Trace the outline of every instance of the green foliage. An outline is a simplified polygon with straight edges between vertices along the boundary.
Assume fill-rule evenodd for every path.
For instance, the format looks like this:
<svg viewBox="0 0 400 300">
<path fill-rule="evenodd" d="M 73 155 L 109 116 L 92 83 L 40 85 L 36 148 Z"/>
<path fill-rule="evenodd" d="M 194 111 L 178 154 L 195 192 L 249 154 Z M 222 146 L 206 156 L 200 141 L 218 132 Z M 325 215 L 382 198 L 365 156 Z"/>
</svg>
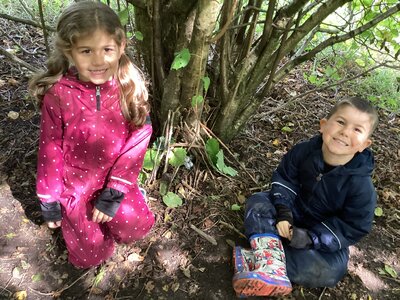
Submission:
<svg viewBox="0 0 400 300">
<path fill-rule="evenodd" d="M 378 269 L 380 275 L 385 275 L 385 276 L 389 275 L 393 278 L 397 278 L 398 276 L 397 272 L 390 266 L 386 264 L 385 264 L 383 269 L 381 268 Z"/>
<path fill-rule="evenodd" d="M 383 211 L 381 207 L 376 207 L 374 212 L 375 216 L 379 217 L 383 216 Z"/>
<path fill-rule="evenodd" d="M 222 149 L 220 149 L 219 143 L 216 139 L 212 138 L 206 142 L 206 152 L 210 161 L 217 170 L 222 173 L 231 176 L 235 176 L 237 175 L 237 171 L 231 167 L 227 166 L 226 165 L 224 161 L 224 154 Z"/>
<path fill-rule="evenodd" d="M 193 108 L 198 106 L 202 104 L 204 101 L 204 100 L 203 96 L 199 95 L 196 95 L 192 97 L 192 101 L 191 104 Z"/>
<path fill-rule="evenodd" d="M 170 165 L 174 167 L 178 167 L 184 165 L 186 157 L 187 157 L 187 153 L 186 149 L 182 148 L 175 148 L 171 153 L 171 154 L 168 161 Z"/>
<path fill-rule="evenodd" d="M 168 192 L 164 197 L 163 195 L 163 201 L 167 206 L 167 207 L 171 208 L 175 208 L 181 206 L 183 203 L 182 199 L 176 194 L 172 192 Z"/>
<path fill-rule="evenodd" d="M 234 211 L 239 211 L 241 209 L 240 205 L 236 204 L 234 204 L 231 206 L 231 210 Z"/>
<path fill-rule="evenodd" d="M 126 8 L 118 12 L 118 15 L 120 19 L 120 21 L 122 25 L 123 26 L 127 25 L 129 20 L 129 10 L 127 6 Z"/>
<path fill-rule="evenodd" d="M 137 31 L 135 31 L 134 34 L 136 39 L 140 41 L 143 41 L 144 37 L 142 33 L 143 32 Z"/>
<path fill-rule="evenodd" d="M 207 94 L 208 89 L 210 85 L 210 78 L 207 76 L 206 76 L 202 78 L 204 91 L 205 91 L 204 94 Z"/>
<path fill-rule="evenodd" d="M 183 68 L 188 65 L 191 56 L 189 51 L 186 47 L 179 52 L 177 53 L 176 54 L 171 66 L 171 69 L 176 70 Z"/>
<path fill-rule="evenodd" d="M 148 170 L 150 171 L 154 169 L 154 167 L 160 164 L 160 155 L 159 155 L 157 150 L 155 149 L 148 149 L 145 154 L 143 166 L 143 169 Z"/>
</svg>

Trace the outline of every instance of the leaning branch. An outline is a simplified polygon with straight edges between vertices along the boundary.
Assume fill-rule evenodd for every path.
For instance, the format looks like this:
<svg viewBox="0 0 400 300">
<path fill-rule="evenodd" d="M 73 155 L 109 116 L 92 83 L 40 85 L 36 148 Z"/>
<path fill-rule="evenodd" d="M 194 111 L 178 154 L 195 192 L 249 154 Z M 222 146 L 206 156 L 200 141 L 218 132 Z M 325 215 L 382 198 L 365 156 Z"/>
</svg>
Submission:
<svg viewBox="0 0 400 300">
<path fill-rule="evenodd" d="M 40 71 L 40 70 L 31 65 L 20 59 L 16 56 L 10 53 L 1 47 L 0 48 L 0 55 L 3 55 L 10 60 L 10 61 L 18 64 L 35 73 Z"/>
<path fill-rule="evenodd" d="M 24 24 L 32 26 L 37 28 L 41 28 L 42 30 L 42 25 L 39 24 L 33 21 L 25 19 L 22 19 L 5 14 L 1 13 L 0 14 L 0 18 L 1 18 Z M 49 26 L 46 26 L 46 30 L 54 32 L 55 30 L 55 29 Z"/>
</svg>

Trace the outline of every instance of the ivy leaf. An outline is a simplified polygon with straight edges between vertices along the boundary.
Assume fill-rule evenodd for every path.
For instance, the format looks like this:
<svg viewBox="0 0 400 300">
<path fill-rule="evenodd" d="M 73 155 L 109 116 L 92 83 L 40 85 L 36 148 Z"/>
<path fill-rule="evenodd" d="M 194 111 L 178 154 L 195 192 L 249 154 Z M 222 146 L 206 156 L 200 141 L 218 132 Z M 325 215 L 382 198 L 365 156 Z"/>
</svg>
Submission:
<svg viewBox="0 0 400 300">
<path fill-rule="evenodd" d="M 143 169 L 149 170 L 149 171 L 153 170 L 156 165 L 159 165 L 160 161 L 160 156 L 158 155 L 157 154 L 158 151 L 154 149 L 148 149 L 145 154 L 143 165 Z"/>
<path fill-rule="evenodd" d="M 188 64 L 190 60 L 190 53 L 188 49 L 186 47 L 176 54 L 176 55 L 173 62 L 172 61 L 171 69 L 176 70 L 183 68 L 188 65 Z"/>
<path fill-rule="evenodd" d="M 128 23 L 129 17 L 129 13 L 128 8 L 126 8 L 123 10 L 118 12 L 118 14 L 120 21 L 122 25 L 123 26 L 124 26 Z"/>
<path fill-rule="evenodd" d="M 137 31 L 135 31 L 134 35 L 135 33 L 135 38 L 140 41 L 143 41 L 144 37 L 142 33 L 143 32 Z"/>
<path fill-rule="evenodd" d="M 167 207 L 171 208 L 175 208 L 181 206 L 183 203 L 182 199 L 176 194 L 172 192 L 168 192 L 164 197 L 163 195 L 163 201 L 167 206 Z"/>
<path fill-rule="evenodd" d="M 210 85 L 210 78 L 207 76 L 206 76 L 202 78 L 203 83 L 203 87 L 205 91 L 205 95 L 206 94 Z"/>
<path fill-rule="evenodd" d="M 281 130 L 283 132 L 288 132 L 289 133 L 293 131 L 293 129 L 288 126 L 284 126 Z"/>
<path fill-rule="evenodd" d="M 203 96 L 199 95 L 196 95 L 192 97 L 192 101 L 191 103 L 192 107 L 196 107 L 204 102 Z"/>
<path fill-rule="evenodd" d="M 230 167 L 225 165 L 224 158 L 223 150 L 222 149 L 217 153 L 216 158 L 217 156 L 217 161 L 216 166 L 218 170 L 227 175 L 232 176 L 232 177 L 237 175 L 237 171 L 234 169 Z"/>
<path fill-rule="evenodd" d="M 171 156 L 169 159 L 169 163 L 174 167 L 178 167 L 181 166 L 185 164 L 185 160 L 187 155 L 187 153 L 186 149 L 182 148 L 176 148 L 172 151 Z"/>
<path fill-rule="evenodd" d="M 214 165 L 216 165 L 217 161 L 217 155 L 220 150 L 219 143 L 215 138 L 210 138 L 206 143 L 206 151 L 208 155 L 209 158 Z"/>
</svg>

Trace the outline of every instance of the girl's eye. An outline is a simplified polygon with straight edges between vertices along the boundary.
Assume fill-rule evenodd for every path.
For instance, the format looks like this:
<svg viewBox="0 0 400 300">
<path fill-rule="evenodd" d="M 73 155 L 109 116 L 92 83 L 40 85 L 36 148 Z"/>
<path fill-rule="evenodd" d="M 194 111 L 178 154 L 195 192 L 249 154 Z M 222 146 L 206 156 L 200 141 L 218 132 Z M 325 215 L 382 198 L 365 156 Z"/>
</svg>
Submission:
<svg viewBox="0 0 400 300">
<path fill-rule="evenodd" d="M 105 48 L 105 51 L 107 52 L 111 52 L 115 49 L 111 48 Z"/>
<path fill-rule="evenodd" d="M 90 50 L 88 49 L 84 49 L 86 50 L 82 50 L 81 53 L 85 54 L 89 54 L 90 52 Z"/>
<path fill-rule="evenodd" d="M 341 120 L 337 120 L 337 124 L 338 123 L 341 125 L 345 124 L 343 123 L 345 122 Z"/>
</svg>

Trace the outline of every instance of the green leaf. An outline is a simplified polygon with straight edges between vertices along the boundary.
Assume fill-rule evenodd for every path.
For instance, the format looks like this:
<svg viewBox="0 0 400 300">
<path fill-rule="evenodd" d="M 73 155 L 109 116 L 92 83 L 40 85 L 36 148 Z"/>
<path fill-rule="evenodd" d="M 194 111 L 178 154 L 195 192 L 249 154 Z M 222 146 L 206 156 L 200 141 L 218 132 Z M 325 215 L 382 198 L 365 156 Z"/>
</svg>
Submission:
<svg viewBox="0 0 400 300">
<path fill-rule="evenodd" d="M 128 8 L 125 8 L 125 9 L 119 12 L 118 13 L 119 18 L 122 25 L 123 26 L 124 26 L 128 23 L 129 17 L 129 12 Z"/>
<path fill-rule="evenodd" d="M 383 215 L 383 209 L 380 207 L 376 207 L 374 212 L 375 216 L 380 217 Z"/>
<path fill-rule="evenodd" d="M 171 69 L 176 70 L 183 68 L 188 65 L 188 64 L 190 60 L 190 53 L 188 49 L 186 47 L 176 54 L 176 55 L 173 62 L 172 61 Z"/>
<path fill-rule="evenodd" d="M 160 195 L 164 196 L 165 195 L 167 194 L 168 190 L 168 183 L 165 181 L 161 180 L 160 182 L 159 191 Z"/>
<path fill-rule="evenodd" d="M 169 163 L 174 167 L 178 167 L 184 165 L 186 156 L 187 156 L 187 152 L 186 149 L 182 148 L 176 148 L 172 151 L 171 156 L 169 159 Z"/>
<path fill-rule="evenodd" d="M 227 175 L 232 176 L 232 177 L 237 175 L 237 171 L 234 169 L 225 165 L 224 158 L 223 150 L 222 149 L 217 153 L 216 158 L 217 156 L 217 161 L 216 166 L 218 170 Z"/>
<path fill-rule="evenodd" d="M 398 275 L 396 271 L 391 267 L 385 264 L 384 270 L 392 277 L 395 278 L 397 278 Z"/>
<path fill-rule="evenodd" d="M 240 205 L 236 204 L 233 204 L 231 207 L 232 212 L 233 211 L 236 211 L 240 210 L 241 206 L 240 208 Z"/>
<path fill-rule="evenodd" d="M 145 154 L 143 165 L 143 169 L 149 170 L 153 170 L 155 166 L 160 164 L 160 157 L 161 156 L 157 155 L 158 151 L 154 149 L 148 149 Z"/>
<path fill-rule="evenodd" d="M 293 129 L 288 126 L 284 126 L 281 130 L 283 132 L 289 132 L 289 133 L 293 131 Z"/>
<path fill-rule="evenodd" d="M 192 107 L 197 107 L 197 106 L 202 104 L 204 101 L 203 96 L 200 95 L 196 95 L 192 97 L 192 101 L 191 103 Z"/>
<path fill-rule="evenodd" d="M 205 94 L 206 94 L 210 85 L 210 78 L 207 76 L 206 76 L 202 78 L 203 83 L 203 87 L 205 91 L 204 95 Z"/>
<path fill-rule="evenodd" d="M 163 201 L 167 206 L 167 207 L 171 208 L 175 208 L 181 206 L 183 203 L 182 199 L 176 194 L 172 192 L 168 192 L 164 197 L 163 195 Z"/>
<path fill-rule="evenodd" d="M 135 31 L 134 35 L 135 33 L 135 38 L 140 41 L 143 41 L 144 37 L 142 33 L 143 32 L 137 31 Z"/>
<path fill-rule="evenodd" d="M 214 165 L 216 165 L 217 161 L 217 155 L 220 150 L 219 142 L 214 138 L 210 138 L 206 143 L 206 151 L 208 155 L 209 158 Z"/>
<path fill-rule="evenodd" d="M 365 67 L 366 65 L 364 60 L 358 58 L 358 59 L 355 60 L 356 63 L 361 67 Z"/>
<path fill-rule="evenodd" d="M 42 275 L 40 274 L 36 274 L 31 277 L 33 283 L 34 282 L 38 282 L 42 280 Z"/>
</svg>

